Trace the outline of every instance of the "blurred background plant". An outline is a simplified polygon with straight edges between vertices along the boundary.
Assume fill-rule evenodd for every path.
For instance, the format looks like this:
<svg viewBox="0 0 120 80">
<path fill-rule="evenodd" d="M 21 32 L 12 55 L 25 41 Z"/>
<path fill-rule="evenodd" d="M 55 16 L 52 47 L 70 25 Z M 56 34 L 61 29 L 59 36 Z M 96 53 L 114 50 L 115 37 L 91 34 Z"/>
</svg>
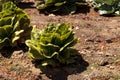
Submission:
<svg viewBox="0 0 120 80">
<path fill-rule="evenodd" d="M 17 44 L 24 43 L 27 38 L 29 37 L 31 31 L 31 27 L 29 26 L 30 22 L 30 18 L 29 18 L 28 14 L 21 9 L 16 6 L 13 2 L 7 2 L 3 4 L 2 7 L 2 11 L 0 13 L 0 49 L 2 49 L 4 47 L 12 46 L 16 46 Z"/>
<path fill-rule="evenodd" d="M 58 12 L 62 12 L 64 14 L 72 14 L 76 12 L 78 6 L 82 5 L 86 5 L 87 3 L 83 0 L 38 0 L 36 1 L 40 1 L 40 2 L 37 7 L 37 9 L 41 11 L 46 10 L 46 11 L 51 13 Z"/>
<path fill-rule="evenodd" d="M 97 9 L 100 15 L 120 15 L 120 0 L 90 0 L 90 1 L 95 9 Z"/>
</svg>

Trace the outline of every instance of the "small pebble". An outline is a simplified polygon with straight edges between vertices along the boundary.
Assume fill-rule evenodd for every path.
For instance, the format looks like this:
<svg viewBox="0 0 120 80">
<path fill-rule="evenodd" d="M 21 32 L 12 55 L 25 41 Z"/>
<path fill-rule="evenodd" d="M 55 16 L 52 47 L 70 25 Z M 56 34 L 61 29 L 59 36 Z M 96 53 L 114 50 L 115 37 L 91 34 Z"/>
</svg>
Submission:
<svg viewBox="0 0 120 80">
<path fill-rule="evenodd" d="M 105 66 L 109 64 L 109 62 L 105 60 L 101 60 L 100 63 L 97 64 L 100 66 Z"/>
<path fill-rule="evenodd" d="M 14 61 L 9 61 L 8 64 L 12 64 L 13 62 Z"/>
<path fill-rule="evenodd" d="M 110 69 L 114 69 L 116 67 L 114 66 L 109 66 Z"/>
<path fill-rule="evenodd" d="M 56 15 L 52 14 L 47 15 L 50 17 L 54 17 Z"/>
<path fill-rule="evenodd" d="M 80 28 L 78 27 L 74 28 L 77 30 Z"/>
</svg>

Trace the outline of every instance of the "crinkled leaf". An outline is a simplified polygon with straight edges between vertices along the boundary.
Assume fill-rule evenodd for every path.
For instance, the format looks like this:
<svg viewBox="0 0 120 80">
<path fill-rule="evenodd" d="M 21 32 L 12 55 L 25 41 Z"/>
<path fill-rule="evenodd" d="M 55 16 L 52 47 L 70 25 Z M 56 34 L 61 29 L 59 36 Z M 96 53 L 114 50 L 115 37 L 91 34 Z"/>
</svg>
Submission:
<svg viewBox="0 0 120 80">
<path fill-rule="evenodd" d="M 8 2 L 3 5 L 2 6 L 2 11 L 7 10 L 13 10 L 17 9 L 17 6 L 13 4 L 15 3 L 10 2 Z"/>
<path fill-rule="evenodd" d="M 87 3 L 83 2 L 75 2 L 75 4 L 80 5 L 87 5 Z"/>
<path fill-rule="evenodd" d="M 50 43 L 46 45 L 47 44 L 44 44 L 40 43 L 40 45 L 41 51 L 46 58 L 51 58 L 55 55 L 59 53 L 58 52 L 60 48 L 59 46 L 51 44 Z"/>
<path fill-rule="evenodd" d="M 35 43 L 39 42 L 41 34 L 40 36 L 40 33 L 42 31 L 37 30 L 35 25 L 34 27 L 33 25 L 33 28 L 31 34 L 31 40 L 37 42 Z"/>
<path fill-rule="evenodd" d="M 68 47 L 70 47 L 68 46 L 72 44 L 74 40 L 73 40 L 63 46 L 61 47 L 59 51 L 61 52 L 67 48 Z"/>
<path fill-rule="evenodd" d="M 13 43 L 19 39 L 20 39 L 20 34 L 21 34 L 25 31 L 23 30 L 19 30 L 21 31 L 16 31 L 13 35 L 12 39 L 12 43 Z"/>
<path fill-rule="evenodd" d="M 9 39 L 10 35 L 11 31 L 12 33 L 12 26 L 10 25 L 5 25 L 4 27 L 0 27 L 0 38 L 5 38 L 7 35 Z"/>
<path fill-rule="evenodd" d="M 9 44 L 10 41 L 9 38 L 3 38 L 5 39 L 0 39 L 0 49 L 1 49 L 5 46 L 9 46 L 10 42 Z"/>
<path fill-rule="evenodd" d="M 116 0 L 93 0 L 97 3 L 101 3 L 109 5 L 113 5 L 114 4 Z"/>
<path fill-rule="evenodd" d="M 41 59 L 39 60 L 44 59 L 44 55 L 43 57 L 41 51 L 40 53 L 40 48 L 34 45 L 34 43 L 29 40 L 28 40 L 25 42 L 26 44 L 29 48 L 29 56 L 34 59 Z"/>
<path fill-rule="evenodd" d="M 7 17 L 5 18 L 1 18 L 0 21 L 0 26 L 9 25 L 11 25 L 12 19 L 12 17 Z"/>
<path fill-rule="evenodd" d="M 71 30 L 70 29 L 70 25 L 68 24 L 60 24 L 56 25 L 56 33 L 60 33 L 58 34 L 63 35 L 70 31 L 73 31 Z"/>
<path fill-rule="evenodd" d="M 63 2 L 58 2 L 53 5 L 57 6 L 61 6 L 67 2 L 65 1 Z"/>
<path fill-rule="evenodd" d="M 100 7 L 99 12 L 101 15 L 106 14 L 110 14 L 114 13 L 115 9 L 111 6 L 104 5 Z"/>
<path fill-rule="evenodd" d="M 9 17 L 13 17 L 14 16 L 14 12 L 12 11 L 7 10 L 5 11 L 0 12 L 0 19 L 3 18 Z"/>
<path fill-rule="evenodd" d="M 45 66 L 52 65 L 54 68 L 57 64 L 58 63 L 54 61 L 56 60 L 49 59 L 45 59 L 47 60 L 42 61 L 42 66 Z"/>
<path fill-rule="evenodd" d="M 44 0 L 45 2 L 45 4 L 49 4 L 54 3 L 57 1 L 55 0 Z"/>
<path fill-rule="evenodd" d="M 46 8 L 48 6 L 45 4 L 40 4 L 42 5 L 38 5 L 37 8 L 37 9 L 42 10 Z"/>
</svg>

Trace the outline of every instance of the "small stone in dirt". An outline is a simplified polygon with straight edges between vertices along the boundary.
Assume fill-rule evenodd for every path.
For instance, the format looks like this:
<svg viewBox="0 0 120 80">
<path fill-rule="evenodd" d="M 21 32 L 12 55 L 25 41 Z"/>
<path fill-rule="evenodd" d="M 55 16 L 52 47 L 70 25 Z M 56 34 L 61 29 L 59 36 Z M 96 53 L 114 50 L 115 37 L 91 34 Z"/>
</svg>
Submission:
<svg viewBox="0 0 120 80">
<path fill-rule="evenodd" d="M 99 55 L 103 56 L 105 53 L 100 51 L 101 52 L 96 53 Z"/>
<path fill-rule="evenodd" d="M 111 69 L 114 69 L 115 67 L 116 66 L 112 66 L 108 65 L 107 67 Z"/>
<path fill-rule="evenodd" d="M 116 56 L 110 53 L 105 53 L 106 58 L 107 57 L 112 56 Z"/>
<path fill-rule="evenodd" d="M 112 43 L 113 41 L 109 39 L 110 40 L 106 40 L 106 43 Z"/>
<path fill-rule="evenodd" d="M 120 66 L 120 61 L 116 62 L 115 63 L 116 66 Z"/>
<path fill-rule="evenodd" d="M 85 42 L 94 42 L 94 40 L 90 39 L 85 39 Z"/>
<path fill-rule="evenodd" d="M 15 51 L 14 54 L 22 54 L 24 52 L 21 50 L 17 51 Z"/>
<path fill-rule="evenodd" d="M 91 48 L 88 46 L 84 48 L 87 49 L 87 50 Z"/>
<path fill-rule="evenodd" d="M 80 28 L 78 27 L 74 28 L 77 30 Z"/>
<path fill-rule="evenodd" d="M 56 15 L 52 14 L 47 15 L 50 17 L 54 17 Z"/>
<path fill-rule="evenodd" d="M 13 62 L 14 61 L 9 61 L 8 64 L 12 64 Z"/>
<path fill-rule="evenodd" d="M 42 80 L 40 75 L 35 75 L 35 80 Z"/>
<path fill-rule="evenodd" d="M 108 68 L 113 69 L 115 68 L 115 66 L 111 66 Z"/>
<path fill-rule="evenodd" d="M 109 64 L 109 62 L 105 60 L 101 60 L 100 63 L 97 64 L 100 66 L 105 66 Z"/>
<path fill-rule="evenodd" d="M 92 71 L 94 68 L 95 67 L 91 67 Z"/>
<path fill-rule="evenodd" d="M 41 73 L 40 69 L 33 67 L 29 70 L 35 75 L 40 74 Z"/>
<path fill-rule="evenodd" d="M 17 62 L 15 65 L 16 67 L 20 65 L 18 64 Z"/>
<path fill-rule="evenodd" d="M 10 57 L 13 58 L 22 58 L 24 54 L 22 53 L 25 53 L 21 50 L 17 51 L 14 51 L 12 56 Z"/>
</svg>

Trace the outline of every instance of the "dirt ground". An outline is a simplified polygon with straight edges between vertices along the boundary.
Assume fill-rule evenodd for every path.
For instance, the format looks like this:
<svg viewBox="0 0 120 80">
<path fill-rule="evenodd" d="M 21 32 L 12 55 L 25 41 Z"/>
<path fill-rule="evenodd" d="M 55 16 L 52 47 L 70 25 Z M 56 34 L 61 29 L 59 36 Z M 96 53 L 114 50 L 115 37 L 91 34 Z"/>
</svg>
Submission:
<svg viewBox="0 0 120 80">
<path fill-rule="evenodd" d="M 18 5 L 25 10 L 30 16 L 31 21 L 31 25 L 37 25 L 38 28 L 41 29 L 48 23 L 70 23 L 72 26 L 75 33 L 75 38 L 80 38 L 80 42 L 75 45 L 74 47 L 80 55 L 76 58 L 76 62 L 67 66 L 62 65 L 62 66 L 55 68 L 48 67 L 46 70 L 42 70 L 37 63 L 31 60 L 27 55 L 27 51 L 21 49 L 16 49 L 10 56 L 6 56 L 7 53 L 0 52 L 0 80 L 120 80 L 120 17 L 111 17 L 99 16 L 99 14 L 91 9 L 89 11 L 89 9 L 85 7 L 81 7 L 79 11 L 75 14 L 71 15 L 58 15 L 52 14 L 46 15 L 42 13 L 39 13 L 37 9 L 35 8 L 33 3 L 28 1 L 27 3 L 22 4 Z M 82 11 L 82 9 L 86 9 L 86 11 Z M 22 47 L 25 45 L 19 45 Z"/>
</svg>

